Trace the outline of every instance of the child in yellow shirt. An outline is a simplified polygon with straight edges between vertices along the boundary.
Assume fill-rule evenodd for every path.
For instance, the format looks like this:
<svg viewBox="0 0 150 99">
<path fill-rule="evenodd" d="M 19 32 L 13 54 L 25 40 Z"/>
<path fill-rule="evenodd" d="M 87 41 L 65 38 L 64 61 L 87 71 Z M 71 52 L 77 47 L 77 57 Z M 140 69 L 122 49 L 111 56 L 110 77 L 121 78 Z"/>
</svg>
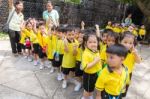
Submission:
<svg viewBox="0 0 150 99">
<path fill-rule="evenodd" d="M 85 49 L 82 55 L 82 62 L 83 78 L 83 86 L 84 90 L 82 99 L 93 99 L 93 94 L 95 86 L 95 85 L 97 78 L 97 74 L 102 68 L 100 60 L 99 52 L 98 48 L 99 50 L 98 46 L 99 44 L 97 36 L 96 37 L 95 33 L 91 33 L 89 30 L 89 33 L 87 32 L 84 37 L 84 41 L 83 44 L 85 47 Z"/>
<path fill-rule="evenodd" d="M 123 93 L 125 89 L 124 89 L 126 85 L 128 82 L 129 77 L 127 66 L 126 68 L 123 64 L 123 60 L 124 61 L 127 55 L 128 51 L 123 45 L 119 44 L 114 44 L 116 45 L 112 45 L 108 47 L 106 53 L 107 51 L 107 65 L 100 73 L 95 85 L 95 87 L 97 91 L 96 95 L 96 99 L 122 99 L 122 93 Z"/>
<path fill-rule="evenodd" d="M 68 29 L 67 31 L 66 38 L 64 40 L 64 54 L 62 64 L 62 70 L 64 77 L 63 83 L 62 84 L 62 88 L 66 88 L 68 83 L 69 78 L 69 74 L 71 74 L 72 72 L 72 75 L 75 71 L 75 65 L 76 61 L 77 49 L 78 45 L 77 47 L 77 41 L 76 43 L 74 37 L 74 32 L 72 32 L 72 29 Z M 70 79 L 72 79 L 71 77 Z"/>
<path fill-rule="evenodd" d="M 48 34 L 48 30 L 47 32 L 45 24 L 46 23 L 42 22 L 39 24 L 39 30 L 37 32 L 37 36 L 39 44 L 39 57 L 41 61 L 40 64 L 40 69 L 43 69 L 45 67 L 45 63 L 47 59 L 47 50 L 49 38 L 47 34 Z"/>
<path fill-rule="evenodd" d="M 146 34 L 146 30 L 144 25 L 142 25 L 139 30 L 138 37 L 139 42 L 140 41 L 144 40 Z"/>
</svg>

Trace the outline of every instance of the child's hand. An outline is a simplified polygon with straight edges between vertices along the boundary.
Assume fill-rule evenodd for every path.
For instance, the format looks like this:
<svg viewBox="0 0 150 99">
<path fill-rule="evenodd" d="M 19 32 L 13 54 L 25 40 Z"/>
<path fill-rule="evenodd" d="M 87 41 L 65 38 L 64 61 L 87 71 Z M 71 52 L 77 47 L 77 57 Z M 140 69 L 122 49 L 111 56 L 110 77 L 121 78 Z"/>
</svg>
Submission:
<svg viewBox="0 0 150 99">
<path fill-rule="evenodd" d="M 96 63 L 100 61 L 100 57 L 95 57 L 94 60 Z"/>
<path fill-rule="evenodd" d="M 99 31 L 99 25 L 97 24 L 95 26 L 97 31 L 98 29 Z"/>
<path fill-rule="evenodd" d="M 134 46 L 133 45 L 131 52 L 133 53 L 137 53 L 137 48 L 136 50 Z"/>
</svg>

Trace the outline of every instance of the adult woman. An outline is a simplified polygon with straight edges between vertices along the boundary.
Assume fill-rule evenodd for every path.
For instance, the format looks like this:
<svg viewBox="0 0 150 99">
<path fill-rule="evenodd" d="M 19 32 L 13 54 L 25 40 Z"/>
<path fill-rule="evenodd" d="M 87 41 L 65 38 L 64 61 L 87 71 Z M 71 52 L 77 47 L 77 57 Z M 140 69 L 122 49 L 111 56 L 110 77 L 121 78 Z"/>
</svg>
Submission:
<svg viewBox="0 0 150 99">
<path fill-rule="evenodd" d="M 13 0 L 9 0 L 10 2 L 9 6 L 10 10 L 8 20 L 11 16 L 11 19 L 9 23 L 9 35 L 12 51 L 12 53 L 16 56 L 17 54 L 21 54 L 21 46 L 19 42 L 20 40 L 20 30 L 21 32 L 20 28 L 24 20 L 24 15 L 22 14 L 23 6 L 23 2 L 19 1 L 17 1 L 13 6 Z"/>
<path fill-rule="evenodd" d="M 58 10 L 53 9 L 53 5 L 52 2 L 48 1 L 46 6 L 47 10 L 43 12 L 43 19 L 49 24 L 47 25 L 51 24 L 53 26 L 58 27 L 59 25 L 59 15 L 57 11 Z"/>
</svg>

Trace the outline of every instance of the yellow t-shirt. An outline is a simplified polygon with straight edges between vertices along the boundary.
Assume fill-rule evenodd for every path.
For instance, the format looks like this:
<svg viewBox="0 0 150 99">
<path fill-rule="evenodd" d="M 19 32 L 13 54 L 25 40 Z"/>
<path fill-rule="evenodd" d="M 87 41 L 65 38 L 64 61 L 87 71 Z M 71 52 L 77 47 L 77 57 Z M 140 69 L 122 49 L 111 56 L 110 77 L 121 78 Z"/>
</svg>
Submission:
<svg viewBox="0 0 150 99">
<path fill-rule="evenodd" d="M 49 37 L 46 35 L 42 35 L 39 31 L 37 35 L 37 36 L 39 44 L 41 47 L 46 47 L 48 44 Z"/>
<path fill-rule="evenodd" d="M 113 29 L 112 26 L 107 25 L 106 28 L 107 29 L 111 29 L 112 30 Z"/>
<path fill-rule="evenodd" d="M 121 29 L 119 27 L 115 27 L 114 26 L 113 31 L 117 33 L 121 33 Z"/>
<path fill-rule="evenodd" d="M 76 61 L 80 61 L 81 63 L 83 51 L 81 47 L 79 46 L 78 46 L 76 58 Z"/>
<path fill-rule="evenodd" d="M 20 43 L 23 44 L 25 43 L 26 34 L 25 33 L 21 31 L 21 36 Z"/>
<path fill-rule="evenodd" d="M 135 63 L 135 55 L 134 57 L 133 53 L 128 53 L 127 57 L 126 58 L 123 63 L 126 67 L 127 66 L 129 73 L 131 73 L 133 71 Z"/>
<path fill-rule="evenodd" d="M 52 42 L 52 36 L 50 36 L 48 37 L 47 50 L 47 58 L 49 59 L 53 59 L 53 52 L 52 47 L 53 49 Z"/>
<path fill-rule="evenodd" d="M 139 33 L 140 36 L 144 36 L 146 34 L 146 30 L 145 29 L 141 29 L 140 28 Z"/>
<path fill-rule="evenodd" d="M 102 43 L 104 42 L 100 42 L 100 54 L 102 51 L 106 51 L 107 45 L 107 44 Z"/>
<path fill-rule="evenodd" d="M 73 55 L 73 49 L 74 45 L 78 44 L 74 42 L 70 43 L 69 42 L 67 43 L 68 49 L 70 51 L 66 52 L 64 50 L 64 54 L 62 63 L 62 67 L 65 68 L 74 68 L 75 66 L 76 60 L 76 56 Z"/>
<path fill-rule="evenodd" d="M 102 91 L 105 90 L 108 94 L 113 95 L 119 95 L 122 89 L 122 93 L 126 90 L 124 89 L 126 84 L 128 84 L 129 80 L 129 77 L 128 70 L 124 68 L 123 67 L 122 73 L 121 75 L 116 72 L 110 72 L 107 66 L 101 71 L 101 73 L 98 78 L 96 82 L 95 86 L 98 91 Z"/>
<path fill-rule="evenodd" d="M 135 30 L 131 33 L 133 33 L 133 35 L 138 36 L 138 32 Z"/>
<path fill-rule="evenodd" d="M 56 43 L 56 47 L 55 52 L 58 52 L 60 54 L 64 54 L 64 41 L 61 39 L 57 39 Z"/>
<path fill-rule="evenodd" d="M 100 54 L 101 61 L 102 65 L 106 63 L 107 59 L 107 52 L 106 54 L 107 45 L 106 48 L 101 51 Z"/>
<path fill-rule="evenodd" d="M 89 63 L 93 62 L 95 57 L 99 57 L 99 52 L 95 52 L 95 53 L 91 51 L 87 48 L 86 48 L 83 53 L 82 56 L 82 68 L 85 73 L 92 74 L 99 72 L 102 68 L 101 62 L 99 62 L 95 65 L 92 67 L 88 69 L 86 67 Z"/>
</svg>

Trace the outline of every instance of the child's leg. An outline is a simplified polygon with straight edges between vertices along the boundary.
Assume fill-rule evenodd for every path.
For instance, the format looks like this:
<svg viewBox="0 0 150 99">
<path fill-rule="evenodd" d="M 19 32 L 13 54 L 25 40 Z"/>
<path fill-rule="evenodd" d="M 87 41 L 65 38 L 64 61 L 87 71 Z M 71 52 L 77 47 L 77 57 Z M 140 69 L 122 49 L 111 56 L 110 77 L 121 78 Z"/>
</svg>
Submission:
<svg viewBox="0 0 150 99">
<path fill-rule="evenodd" d="M 67 86 L 68 78 L 70 69 L 69 71 L 69 68 L 62 68 L 63 73 L 64 75 L 64 79 L 62 84 L 62 88 L 66 88 Z"/>
</svg>

